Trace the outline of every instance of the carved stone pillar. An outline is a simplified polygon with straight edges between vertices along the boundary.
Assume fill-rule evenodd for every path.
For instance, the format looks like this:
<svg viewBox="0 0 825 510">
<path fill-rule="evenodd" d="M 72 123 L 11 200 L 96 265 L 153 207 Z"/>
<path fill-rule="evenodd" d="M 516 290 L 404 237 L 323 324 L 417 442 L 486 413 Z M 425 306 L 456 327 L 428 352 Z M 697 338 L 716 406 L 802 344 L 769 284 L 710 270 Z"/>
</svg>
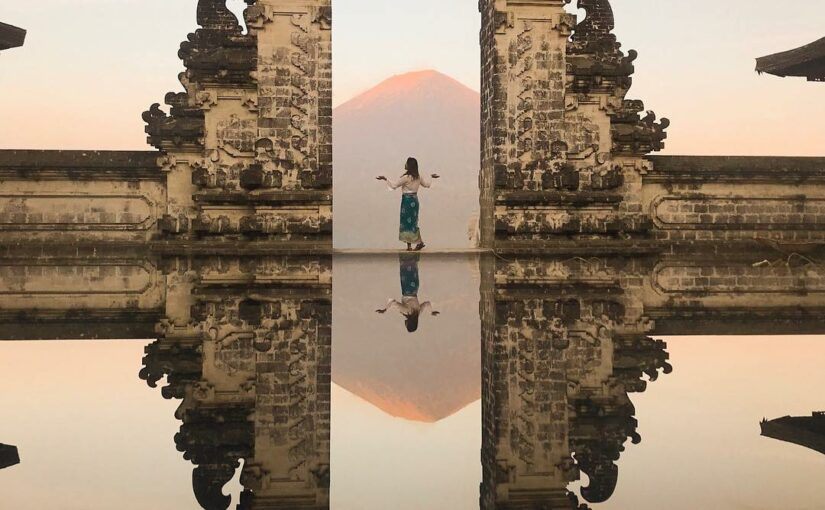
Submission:
<svg viewBox="0 0 825 510">
<path fill-rule="evenodd" d="M 647 338 L 654 325 L 642 315 L 642 287 L 639 281 L 621 278 L 621 268 L 599 259 L 544 260 L 526 259 L 507 261 L 488 257 L 482 266 L 482 305 L 482 415 L 483 425 L 481 507 L 485 509 L 526 508 L 580 508 L 579 497 L 567 488 L 583 471 L 591 481 L 580 493 L 588 502 L 605 502 L 615 490 L 618 473 L 617 460 L 628 438 L 637 443 L 635 411 L 627 393 L 645 390 L 644 373 L 654 380 L 659 369 L 670 370 L 664 343 Z"/>
<path fill-rule="evenodd" d="M 641 236 L 649 230 L 649 221 L 641 211 L 641 178 L 637 175 L 649 165 L 640 156 L 661 148 L 667 123 L 655 124 L 653 115 L 640 119 L 641 103 L 625 101 L 635 52 L 625 57 L 612 34 L 613 16 L 608 0 L 579 0 L 578 5 L 587 12 L 587 18 L 577 26 L 575 16 L 563 10 L 568 0 L 481 0 L 482 85 L 481 226 L 483 245 L 501 250 L 538 248 L 544 242 L 584 236 L 605 238 Z"/>
<path fill-rule="evenodd" d="M 166 102 L 172 108 L 169 116 L 156 105 L 144 114 L 150 143 L 165 152 L 158 163 L 168 172 L 168 209 L 159 228 L 169 238 L 203 237 L 279 241 L 330 247 L 332 230 L 331 10 L 330 0 L 291 0 L 251 2 L 245 13 L 249 32 L 245 34 L 223 0 L 199 0 L 198 21 L 201 27 L 182 44 L 180 54 L 188 70 L 180 76 L 185 93 L 167 95 Z"/>
<path fill-rule="evenodd" d="M 168 384 L 163 390 L 164 397 L 183 399 L 176 415 L 183 423 L 175 439 L 179 450 L 197 466 L 193 473 L 193 490 L 203 508 L 227 508 L 229 500 L 221 491 L 244 460 L 241 482 L 244 488 L 238 508 L 329 508 L 329 489 L 331 386 L 331 257 L 212 258 L 193 260 L 181 259 L 168 264 L 170 293 L 167 318 L 158 324 L 158 341 L 148 347 L 141 376 L 152 386 L 166 374 Z"/>
</svg>

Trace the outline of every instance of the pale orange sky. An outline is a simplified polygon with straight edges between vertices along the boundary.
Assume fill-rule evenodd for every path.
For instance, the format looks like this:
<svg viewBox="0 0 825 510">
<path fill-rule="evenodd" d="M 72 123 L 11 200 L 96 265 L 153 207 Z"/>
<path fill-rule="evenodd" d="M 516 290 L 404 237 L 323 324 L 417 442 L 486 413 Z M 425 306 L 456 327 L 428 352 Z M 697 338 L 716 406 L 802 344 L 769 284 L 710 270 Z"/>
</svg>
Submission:
<svg viewBox="0 0 825 510">
<path fill-rule="evenodd" d="M 757 75 L 753 70 L 755 57 L 800 46 L 825 35 L 821 23 L 825 15 L 825 4 L 819 0 L 799 0 L 790 8 L 779 7 L 774 0 L 734 0 L 701 3 L 678 1 L 614 0 L 618 34 L 625 47 L 640 51 L 631 97 L 644 99 L 647 107 L 672 120 L 666 153 L 753 155 L 825 155 L 825 84 Z M 155 102 L 162 102 L 165 92 L 180 89 L 175 76 L 183 68 L 176 55 L 179 44 L 194 27 L 195 0 L 42 0 L 38 2 L 6 2 L 0 9 L 0 19 L 30 30 L 25 46 L 0 55 L 0 148 L 105 149 L 146 149 L 141 113 Z M 478 90 L 478 16 L 476 0 L 335 0 L 334 99 L 336 105 L 391 75 L 410 70 L 435 68 Z"/>
<path fill-rule="evenodd" d="M 825 498 L 825 486 L 820 482 L 825 456 L 799 446 L 759 437 L 759 420 L 787 415 L 806 415 L 825 408 L 821 392 L 825 378 L 820 366 L 825 352 L 825 337 L 687 337 L 667 339 L 674 372 L 650 384 L 646 392 L 632 395 L 643 443 L 628 446 L 621 456 L 619 484 L 609 503 L 592 507 L 613 510 L 692 510 L 699 508 L 819 509 Z M 16 510 L 117 508 L 198 509 L 191 490 L 191 464 L 175 449 L 173 436 L 181 423 L 172 416 L 179 401 L 167 401 L 137 377 L 145 341 L 87 342 L 0 342 L 0 407 L 7 409 L 0 427 L 0 441 L 20 446 L 21 464 L 5 470 L 0 478 L 1 502 Z M 400 509 L 477 510 L 480 477 L 481 409 L 479 401 L 435 424 L 425 424 L 394 418 L 334 384 L 332 403 L 331 499 L 334 510 L 365 510 L 391 507 Z M 237 480 L 227 486 L 227 493 L 238 494 Z"/>
</svg>

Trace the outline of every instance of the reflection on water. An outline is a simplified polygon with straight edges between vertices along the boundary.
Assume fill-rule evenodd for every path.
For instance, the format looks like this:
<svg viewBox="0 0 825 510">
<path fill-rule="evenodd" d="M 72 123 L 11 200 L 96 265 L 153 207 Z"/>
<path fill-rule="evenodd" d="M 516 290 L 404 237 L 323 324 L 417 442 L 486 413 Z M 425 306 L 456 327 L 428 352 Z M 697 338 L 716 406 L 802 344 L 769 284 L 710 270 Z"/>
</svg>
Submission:
<svg viewBox="0 0 825 510">
<path fill-rule="evenodd" d="M 761 424 L 762 435 L 768 437 L 806 447 L 819 452 L 825 455 L 825 412 L 815 412 L 810 417 L 792 417 L 788 416 L 770 421 L 764 419 Z"/>
<path fill-rule="evenodd" d="M 140 376 L 152 387 L 165 376 L 167 383 L 162 390 L 163 397 L 182 400 L 175 416 L 183 422 L 175 440 L 176 448 L 196 466 L 192 479 L 195 496 L 204 509 L 228 508 L 231 500 L 222 491 L 244 460 L 241 482 L 244 488 L 237 508 L 328 508 L 329 501 L 330 402 L 331 376 L 331 265 L 328 259 L 263 259 L 216 260 L 197 266 L 178 261 L 170 272 L 188 287 L 188 295 L 179 297 L 188 307 L 178 307 L 176 316 L 169 314 L 157 324 L 158 340 L 147 347 Z"/>
<path fill-rule="evenodd" d="M 418 329 L 419 321 L 422 315 L 437 316 L 441 313 L 434 309 L 431 301 L 420 302 L 418 295 L 420 287 L 419 266 L 420 254 L 401 254 L 399 258 L 399 267 L 401 291 L 402 296 L 400 301 L 390 298 L 385 307 L 375 311 L 383 315 L 389 310 L 394 309 L 398 311 L 404 319 L 405 327 L 409 333 L 415 333 Z"/>
<path fill-rule="evenodd" d="M 0 320 L 4 339 L 143 338 L 147 341 L 139 378 L 176 404 L 177 433 L 167 439 L 192 466 L 193 508 L 217 509 L 288 508 L 661 508 L 635 479 L 668 472 L 673 447 L 697 473 L 716 462 L 713 455 L 675 435 L 674 415 L 716 401 L 716 395 L 680 381 L 734 371 L 730 360 L 750 356 L 765 364 L 779 358 L 767 348 L 682 355 L 683 374 L 668 342 L 686 352 L 680 335 L 795 335 L 824 332 L 825 274 L 813 260 L 764 264 L 759 253 L 720 257 L 522 257 L 421 255 L 379 256 L 164 257 L 116 255 L 81 258 L 6 258 L 0 265 Z M 784 388 L 801 375 L 741 370 L 740 378 L 768 389 L 727 396 L 764 408 L 762 416 L 727 404 L 721 411 L 735 417 L 740 438 L 759 437 L 758 421 L 767 413 L 800 414 L 761 423 L 761 434 L 825 453 L 823 415 L 801 416 L 799 405 L 821 405 L 802 391 L 781 396 L 787 410 L 776 409 L 770 388 Z M 825 502 L 825 492 L 811 489 L 782 495 L 792 508 L 815 508 Z M 759 443 L 758 450 L 783 452 L 763 464 L 780 472 L 795 452 L 780 444 Z M 1 432 L 25 452 L 38 440 L 19 427 Z M 770 509 L 769 498 L 737 494 L 735 504 Z M 16 451 L 0 444 L 0 468 L 16 464 Z M 2 477 L 37 467 L 24 462 L 3 472 Z M 395 454 L 395 469 L 370 470 Z M 690 497 L 682 497 L 672 508 L 693 508 Z M 778 496 L 790 481 L 783 479 L 771 486 Z M 383 436 L 394 438 L 389 448 L 375 448 Z M 732 381 L 716 385 L 722 391 L 740 387 Z M 336 444 L 336 426 L 350 438 Z M 237 476 L 240 494 L 228 495 Z M 802 342 L 785 336 L 783 346 Z M 655 448 L 646 448 L 648 428 Z"/>
</svg>

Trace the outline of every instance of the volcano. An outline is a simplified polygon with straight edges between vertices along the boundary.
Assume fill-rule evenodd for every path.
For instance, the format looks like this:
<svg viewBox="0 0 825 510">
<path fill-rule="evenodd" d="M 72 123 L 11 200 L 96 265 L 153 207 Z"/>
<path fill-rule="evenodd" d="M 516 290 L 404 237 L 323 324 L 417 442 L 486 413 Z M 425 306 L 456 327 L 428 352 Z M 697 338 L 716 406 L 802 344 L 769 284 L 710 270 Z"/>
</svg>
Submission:
<svg viewBox="0 0 825 510">
<path fill-rule="evenodd" d="M 374 180 L 380 174 L 396 180 L 401 174 L 407 157 L 417 157 L 422 172 L 442 175 L 432 188 L 421 191 L 422 210 L 420 224 L 424 239 L 430 248 L 464 248 L 472 246 L 471 238 L 478 209 L 478 196 L 480 101 L 479 93 L 437 71 L 428 70 L 394 76 L 336 108 L 333 116 L 335 181 L 335 247 L 340 248 L 358 248 L 369 249 L 398 248 L 398 224 L 399 192 L 390 192 L 384 183 Z"/>
</svg>

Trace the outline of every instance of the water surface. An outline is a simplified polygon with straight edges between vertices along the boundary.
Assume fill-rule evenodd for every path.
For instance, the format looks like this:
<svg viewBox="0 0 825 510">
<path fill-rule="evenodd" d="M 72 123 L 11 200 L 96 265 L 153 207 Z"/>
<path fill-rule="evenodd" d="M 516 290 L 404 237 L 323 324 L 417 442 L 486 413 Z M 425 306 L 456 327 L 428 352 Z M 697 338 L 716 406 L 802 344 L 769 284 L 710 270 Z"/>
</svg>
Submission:
<svg viewBox="0 0 825 510">
<path fill-rule="evenodd" d="M 286 258 L 143 261 L 138 265 L 107 262 L 101 278 L 81 281 L 100 261 L 50 273 L 53 286 L 34 276 L 48 273 L 18 261 L 0 271 L 0 299 L 7 341 L 0 343 L 0 442 L 18 446 L 21 463 L 0 471 L 0 507 L 20 509 L 203 508 L 251 508 L 418 509 L 532 508 L 677 509 L 817 509 L 825 505 L 825 486 L 820 483 L 825 457 L 814 449 L 760 435 L 760 421 L 787 416 L 804 417 L 823 409 L 825 337 L 818 336 L 821 302 L 818 267 L 775 266 L 768 277 L 748 259 L 709 261 L 562 258 L 512 259 L 430 254 L 418 257 L 386 255 Z M 106 286 L 122 270 L 125 297 L 94 294 L 95 281 Z M 716 279 L 699 292 L 687 267 L 705 267 Z M 139 339 L 111 339 L 131 316 L 128 332 L 153 331 Z M 135 281 L 149 282 L 135 299 Z"/>
</svg>

